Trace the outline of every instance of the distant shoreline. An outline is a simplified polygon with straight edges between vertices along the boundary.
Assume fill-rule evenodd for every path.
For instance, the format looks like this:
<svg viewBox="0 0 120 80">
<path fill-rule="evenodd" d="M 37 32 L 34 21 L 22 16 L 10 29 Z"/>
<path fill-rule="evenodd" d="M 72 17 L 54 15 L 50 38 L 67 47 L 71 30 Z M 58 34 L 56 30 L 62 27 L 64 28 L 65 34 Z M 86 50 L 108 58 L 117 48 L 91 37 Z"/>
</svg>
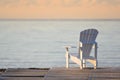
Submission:
<svg viewBox="0 0 120 80">
<path fill-rule="evenodd" d="M 0 19 L 0 21 L 120 21 L 120 19 Z"/>
</svg>

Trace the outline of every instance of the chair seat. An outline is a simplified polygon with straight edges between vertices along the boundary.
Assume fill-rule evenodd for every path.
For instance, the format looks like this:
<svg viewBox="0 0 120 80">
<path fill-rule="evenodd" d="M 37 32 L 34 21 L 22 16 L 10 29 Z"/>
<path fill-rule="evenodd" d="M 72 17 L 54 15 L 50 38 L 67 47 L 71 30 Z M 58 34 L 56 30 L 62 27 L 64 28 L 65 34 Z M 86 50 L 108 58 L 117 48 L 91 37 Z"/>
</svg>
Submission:
<svg viewBox="0 0 120 80">
<path fill-rule="evenodd" d="M 73 56 L 79 59 L 80 59 L 80 55 L 79 57 L 78 53 L 69 53 L 70 56 Z M 87 59 L 96 60 L 96 58 L 92 56 L 87 56 L 89 57 L 83 57 L 84 60 L 89 60 Z"/>
</svg>

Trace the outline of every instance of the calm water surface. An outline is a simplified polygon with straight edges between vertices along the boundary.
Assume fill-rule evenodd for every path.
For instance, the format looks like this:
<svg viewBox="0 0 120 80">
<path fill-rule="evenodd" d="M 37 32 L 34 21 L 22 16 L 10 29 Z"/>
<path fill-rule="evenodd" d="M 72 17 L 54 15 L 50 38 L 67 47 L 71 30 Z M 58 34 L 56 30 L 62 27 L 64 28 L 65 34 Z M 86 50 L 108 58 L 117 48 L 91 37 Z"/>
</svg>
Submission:
<svg viewBox="0 0 120 80">
<path fill-rule="evenodd" d="M 58 67 L 65 66 L 65 50 L 63 46 L 68 45 L 73 45 L 77 46 L 78 41 L 79 37 L 79 32 L 85 29 L 92 28 L 98 29 L 99 33 L 99 34 L 96 41 L 97 41 L 99 46 L 98 51 L 98 56 L 99 66 L 105 67 L 106 66 L 111 67 L 115 66 L 116 67 L 120 67 L 120 35 L 119 37 L 120 31 L 120 21 L 84 21 L 80 20 L 76 21 L 43 21 L 39 20 L 29 21 L 16 21 L 12 20 L 14 21 L 0 21 L 0 68 L 29 68 L 33 67 L 37 68 L 48 67 Z M 88 66 L 91 66 L 89 63 Z M 75 51 L 77 52 L 77 48 Z"/>
</svg>

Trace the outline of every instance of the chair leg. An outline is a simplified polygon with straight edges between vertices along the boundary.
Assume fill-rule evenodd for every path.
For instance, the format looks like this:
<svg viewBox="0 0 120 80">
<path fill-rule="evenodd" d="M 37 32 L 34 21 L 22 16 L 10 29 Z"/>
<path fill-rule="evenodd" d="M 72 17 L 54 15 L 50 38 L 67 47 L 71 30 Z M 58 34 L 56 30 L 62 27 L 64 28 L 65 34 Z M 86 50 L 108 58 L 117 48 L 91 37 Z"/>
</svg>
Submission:
<svg viewBox="0 0 120 80">
<path fill-rule="evenodd" d="M 67 57 L 66 60 L 66 68 L 69 68 L 69 62 Z"/>
<path fill-rule="evenodd" d="M 97 69 L 98 63 L 99 62 L 95 61 L 94 68 L 95 69 Z"/>
<path fill-rule="evenodd" d="M 80 69 L 83 69 L 83 60 L 80 60 Z"/>
<path fill-rule="evenodd" d="M 87 67 L 86 66 L 86 60 L 83 60 L 83 68 Z"/>
<path fill-rule="evenodd" d="M 66 55 L 66 68 L 69 68 L 69 55 Z"/>
</svg>

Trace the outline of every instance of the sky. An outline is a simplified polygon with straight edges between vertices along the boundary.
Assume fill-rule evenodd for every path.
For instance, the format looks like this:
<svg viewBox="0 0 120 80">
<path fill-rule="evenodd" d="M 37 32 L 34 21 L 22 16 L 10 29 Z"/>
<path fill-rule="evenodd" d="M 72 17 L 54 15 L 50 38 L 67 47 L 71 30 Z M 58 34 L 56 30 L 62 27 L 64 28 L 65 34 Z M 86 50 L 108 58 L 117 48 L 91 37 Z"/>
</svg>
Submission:
<svg viewBox="0 0 120 80">
<path fill-rule="evenodd" d="M 0 0 L 0 19 L 120 19 L 120 0 Z"/>
</svg>

